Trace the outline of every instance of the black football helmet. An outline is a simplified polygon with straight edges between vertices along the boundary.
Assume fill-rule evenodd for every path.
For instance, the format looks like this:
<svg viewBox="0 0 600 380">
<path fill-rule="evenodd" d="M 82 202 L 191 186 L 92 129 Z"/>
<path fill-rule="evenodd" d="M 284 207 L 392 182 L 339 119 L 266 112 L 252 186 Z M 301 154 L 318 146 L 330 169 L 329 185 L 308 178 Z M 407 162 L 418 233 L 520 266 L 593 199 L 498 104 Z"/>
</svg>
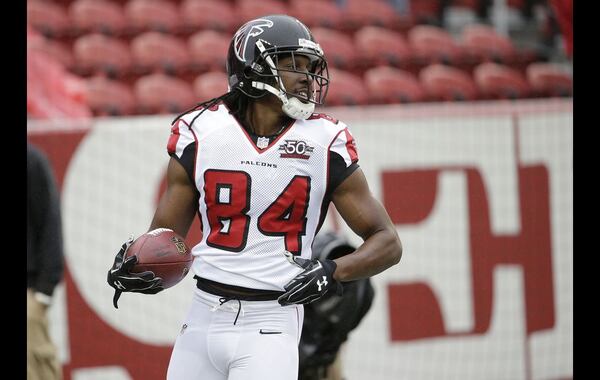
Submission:
<svg viewBox="0 0 600 380">
<path fill-rule="evenodd" d="M 328 259 L 333 260 L 342 257 L 355 251 L 356 248 L 351 244 L 341 235 L 331 231 L 326 232 L 321 232 L 315 236 L 312 247 L 312 258 L 322 260 Z"/>
<path fill-rule="evenodd" d="M 269 92 L 278 97 L 282 103 L 282 110 L 289 116 L 295 119 L 307 119 L 313 112 L 316 104 L 323 104 L 328 90 L 329 78 L 327 63 L 321 48 L 316 42 L 308 28 L 296 18 L 285 15 L 268 15 L 250 21 L 240 27 L 233 37 L 229 47 L 227 61 L 227 68 L 230 90 L 237 89 L 251 98 L 260 98 Z M 286 90 L 280 75 L 283 70 L 305 74 L 311 86 L 307 95 L 290 93 Z M 295 58 L 298 54 L 310 59 L 310 66 L 308 71 L 300 71 L 296 69 Z M 278 59 L 283 56 L 292 56 L 293 68 L 278 68 Z"/>
</svg>

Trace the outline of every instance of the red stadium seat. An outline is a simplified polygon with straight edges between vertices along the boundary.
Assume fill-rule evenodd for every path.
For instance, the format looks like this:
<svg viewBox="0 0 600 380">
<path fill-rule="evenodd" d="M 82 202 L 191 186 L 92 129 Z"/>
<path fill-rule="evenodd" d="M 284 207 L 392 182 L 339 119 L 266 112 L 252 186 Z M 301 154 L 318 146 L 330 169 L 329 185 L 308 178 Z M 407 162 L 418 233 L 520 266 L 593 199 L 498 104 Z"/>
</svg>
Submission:
<svg viewBox="0 0 600 380">
<path fill-rule="evenodd" d="M 525 3 L 525 1 L 523 0 L 508 0 L 507 3 L 508 7 L 516 9 L 521 9 L 524 7 Z"/>
<path fill-rule="evenodd" d="M 62 38 L 70 35 L 72 31 L 71 24 L 66 9 L 61 5 L 50 1 L 36 0 L 29 0 L 27 3 L 27 23 L 31 25 L 37 30 L 47 37 L 52 38 Z"/>
<path fill-rule="evenodd" d="M 433 63 L 440 63 L 456 65 L 463 62 L 465 59 L 464 52 L 460 45 L 456 42 L 449 32 L 442 28 L 430 25 L 418 25 L 408 30 L 408 41 L 415 55 L 415 58 L 419 65 L 425 65 Z"/>
<path fill-rule="evenodd" d="M 228 2 L 217 0 L 183 0 L 179 7 L 180 18 L 183 22 L 184 26 L 188 31 L 193 32 L 206 29 L 213 29 L 222 32 L 233 32 L 237 26 L 238 18 L 236 14 L 236 9 Z"/>
<path fill-rule="evenodd" d="M 197 76 L 193 83 L 193 90 L 196 97 L 200 102 L 214 98 L 224 94 L 228 91 L 228 77 L 225 72 L 217 71 L 209 72 Z"/>
<path fill-rule="evenodd" d="M 412 17 L 415 24 L 433 24 L 438 23 L 442 20 L 439 20 L 440 2 L 439 0 L 409 0 L 411 17 Z"/>
<path fill-rule="evenodd" d="M 169 113 L 178 113 L 190 108 L 197 102 L 193 92 L 192 85 L 186 82 L 181 79 L 168 76 L 162 73 L 155 73 L 139 78 L 134 85 L 134 92 L 138 106 L 138 111 L 142 114 Z"/>
<path fill-rule="evenodd" d="M 369 99 L 367 89 L 364 84 L 362 78 L 349 72 L 341 70 L 330 69 L 330 83 L 328 92 L 325 101 L 326 106 L 360 105 L 368 104 Z"/>
<path fill-rule="evenodd" d="M 334 2 L 319 0 L 295 0 L 290 3 L 290 15 L 294 16 L 311 28 L 319 26 L 334 29 L 340 28 L 343 20 L 342 15 L 342 11 Z"/>
<path fill-rule="evenodd" d="M 187 45 L 194 71 L 201 72 L 201 71 L 218 70 L 224 71 L 226 68 L 226 59 L 231 39 L 230 35 L 212 30 L 202 30 L 189 37 Z"/>
<path fill-rule="evenodd" d="M 391 28 L 401 26 L 407 22 L 398 14 L 393 6 L 388 1 L 382 0 L 347 0 L 345 5 L 342 9 L 344 27 L 351 30 L 355 30 L 366 25 L 373 25 Z"/>
<path fill-rule="evenodd" d="M 539 96 L 572 96 L 573 92 L 573 80 L 571 75 L 563 69 L 556 65 L 550 63 L 538 62 L 529 65 L 526 70 L 526 77 L 535 94 Z"/>
<path fill-rule="evenodd" d="M 276 0 L 238 0 L 236 4 L 238 20 L 238 26 L 240 26 L 246 22 L 259 17 L 271 14 L 289 14 L 287 4 Z"/>
<path fill-rule="evenodd" d="M 178 75 L 187 71 L 190 64 L 190 58 L 187 45 L 184 41 L 172 35 L 163 34 L 158 32 L 148 31 L 140 34 L 133 38 L 130 45 L 134 68 L 142 73 L 152 70 L 162 70 L 170 74 Z"/>
<path fill-rule="evenodd" d="M 109 79 L 101 76 L 93 77 L 86 80 L 87 90 L 87 103 L 95 116 L 106 116 L 131 115 L 135 113 L 136 103 L 135 97 L 131 88 L 127 85 L 121 82 Z"/>
<path fill-rule="evenodd" d="M 27 117 L 48 119 L 59 118 L 80 118 L 87 119 L 93 114 L 86 103 L 87 91 L 83 79 L 69 72 L 55 59 L 44 52 L 28 46 L 27 51 Z"/>
<path fill-rule="evenodd" d="M 89 75 L 95 72 L 103 72 L 112 77 L 117 77 L 128 74 L 132 68 L 132 57 L 128 45 L 121 40 L 98 33 L 90 33 L 82 36 L 76 39 L 73 45 L 73 52 L 76 64 L 75 71 L 81 75 Z"/>
<path fill-rule="evenodd" d="M 356 68 L 359 62 L 356 50 L 352 39 L 347 35 L 339 31 L 331 29 L 319 27 L 316 27 L 311 30 L 316 41 L 322 48 L 330 66 L 337 69 L 350 70 Z"/>
<path fill-rule="evenodd" d="M 476 24 L 465 26 L 462 31 L 461 36 L 462 44 L 468 54 L 472 56 L 477 62 L 492 61 L 498 63 L 508 64 L 514 61 L 517 57 L 517 53 L 512 41 L 508 38 L 497 33 L 494 28 L 486 25 Z"/>
<path fill-rule="evenodd" d="M 34 42 L 42 41 L 45 39 L 43 35 L 29 23 L 27 23 L 27 42 L 28 44 Z"/>
<path fill-rule="evenodd" d="M 374 26 L 365 26 L 358 30 L 354 35 L 354 44 L 361 59 L 366 61 L 370 66 L 379 65 L 388 65 L 397 66 L 405 68 L 411 64 L 413 55 L 412 51 L 402 34 L 385 28 Z"/>
<path fill-rule="evenodd" d="M 474 69 L 473 76 L 478 88 L 485 98 L 498 99 L 515 99 L 529 97 L 531 89 L 524 76 L 518 71 L 505 65 L 490 62 L 486 62 L 479 65 Z"/>
<path fill-rule="evenodd" d="M 129 0 L 125 5 L 124 9 L 126 18 L 130 24 L 134 31 L 140 32 L 145 31 L 157 31 L 169 33 L 174 33 L 178 31 L 181 22 L 179 18 L 179 11 L 177 6 L 174 2 L 163 0 Z"/>
<path fill-rule="evenodd" d="M 74 66 L 74 59 L 70 49 L 69 49 L 65 43 L 45 37 L 36 31 L 28 23 L 27 48 L 43 52 L 59 61 L 65 68 L 70 69 Z"/>
<path fill-rule="evenodd" d="M 377 103 L 403 103 L 418 102 L 427 100 L 426 93 L 416 76 L 407 71 L 390 67 L 382 66 L 367 70 L 364 76 L 364 80 L 372 102 Z"/>
<path fill-rule="evenodd" d="M 454 0 L 451 2 L 451 6 L 454 7 L 461 8 L 465 8 L 477 13 L 478 9 L 480 0 Z"/>
<path fill-rule="evenodd" d="M 478 90 L 475 83 L 468 73 L 457 68 L 439 64 L 433 64 L 426 67 L 420 71 L 419 76 L 420 81 L 428 94 L 430 99 L 445 101 L 455 101 L 474 100 L 478 99 Z"/>
<path fill-rule="evenodd" d="M 75 27 L 79 34 L 97 32 L 112 35 L 119 35 L 123 34 L 127 26 L 127 22 L 121 5 L 107 0 L 74 0 L 68 8 L 70 18 L 74 27 Z"/>
</svg>

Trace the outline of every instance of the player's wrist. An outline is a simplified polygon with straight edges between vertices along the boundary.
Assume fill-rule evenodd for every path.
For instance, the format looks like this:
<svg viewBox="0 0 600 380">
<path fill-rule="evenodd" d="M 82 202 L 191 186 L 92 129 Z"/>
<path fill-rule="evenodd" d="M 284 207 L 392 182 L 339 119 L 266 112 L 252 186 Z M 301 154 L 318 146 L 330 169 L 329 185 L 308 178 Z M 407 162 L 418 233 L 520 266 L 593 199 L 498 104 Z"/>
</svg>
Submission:
<svg viewBox="0 0 600 380">
<path fill-rule="evenodd" d="M 337 263 L 334 261 L 330 259 L 322 259 L 320 260 L 319 260 L 323 266 L 326 272 L 332 279 L 334 278 L 334 274 L 337 268 Z"/>
<path fill-rule="evenodd" d="M 337 267 L 337 263 L 334 261 L 329 259 L 320 260 L 322 264 L 328 276 L 331 280 L 332 284 L 330 288 L 340 297 L 343 293 L 343 287 L 341 283 L 334 277 Z"/>
<path fill-rule="evenodd" d="M 320 261 L 324 267 L 326 271 L 332 280 L 334 280 L 339 281 L 339 280 L 336 275 L 337 269 L 338 267 L 336 262 L 330 259 L 322 259 L 318 261 Z"/>
</svg>

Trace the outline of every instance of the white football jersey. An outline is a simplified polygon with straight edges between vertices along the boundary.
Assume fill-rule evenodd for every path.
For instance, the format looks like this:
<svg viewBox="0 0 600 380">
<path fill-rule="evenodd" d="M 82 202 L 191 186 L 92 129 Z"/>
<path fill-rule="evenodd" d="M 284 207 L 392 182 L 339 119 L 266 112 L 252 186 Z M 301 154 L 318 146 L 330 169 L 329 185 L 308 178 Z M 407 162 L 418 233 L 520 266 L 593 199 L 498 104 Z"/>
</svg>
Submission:
<svg viewBox="0 0 600 380">
<path fill-rule="evenodd" d="M 202 228 L 202 240 L 191 250 L 195 258 L 192 269 L 197 276 L 222 283 L 256 289 L 279 290 L 301 270 L 287 260 L 283 253 L 285 250 L 310 260 L 313 240 L 325 217 L 333 189 L 332 178 L 339 174 L 345 179 L 347 173 L 331 173 L 332 169 L 341 172 L 353 170 L 357 166 L 358 156 L 354 140 L 345 124 L 322 114 L 315 114 L 307 120 L 296 120 L 268 145 L 259 139 L 256 145 L 223 103 L 205 111 L 190 124 L 200 111 L 194 111 L 183 116 L 173 125 L 167 148 L 169 154 L 183 164 L 199 192 L 198 205 Z"/>
</svg>

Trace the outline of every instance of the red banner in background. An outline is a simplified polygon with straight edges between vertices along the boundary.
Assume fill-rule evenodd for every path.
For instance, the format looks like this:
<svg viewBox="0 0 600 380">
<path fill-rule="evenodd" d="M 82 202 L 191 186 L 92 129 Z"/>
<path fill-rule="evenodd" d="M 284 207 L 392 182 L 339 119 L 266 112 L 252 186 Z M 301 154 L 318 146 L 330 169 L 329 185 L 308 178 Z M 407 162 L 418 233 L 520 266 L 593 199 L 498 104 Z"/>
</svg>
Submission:
<svg viewBox="0 0 600 380">
<path fill-rule="evenodd" d="M 444 319 L 434 292 L 426 283 L 390 284 L 388 294 L 390 309 L 390 329 L 391 339 L 401 341 L 455 335 L 484 334 L 488 331 L 493 311 L 491 307 L 494 303 L 493 280 L 495 266 L 502 264 L 516 264 L 524 268 L 527 334 L 554 327 L 555 314 L 551 248 L 548 171 L 544 166 L 519 167 L 519 188 L 521 223 L 522 229 L 520 234 L 511 236 L 498 236 L 493 233 L 490 226 L 488 196 L 480 173 L 476 170 L 463 168 L 468 183 L 469 235 L 469 247 L 471 262 L 470 279 L 473 291 L 474 328 L 470 331 L 450 333 L 444 329 Z M 399 225 L 421 222 L 431 213 L 438 189 L 436 178 L 443 169 L 437 170 L 383 172 L 383 201 L 394 223 Z"/>
</svg>

